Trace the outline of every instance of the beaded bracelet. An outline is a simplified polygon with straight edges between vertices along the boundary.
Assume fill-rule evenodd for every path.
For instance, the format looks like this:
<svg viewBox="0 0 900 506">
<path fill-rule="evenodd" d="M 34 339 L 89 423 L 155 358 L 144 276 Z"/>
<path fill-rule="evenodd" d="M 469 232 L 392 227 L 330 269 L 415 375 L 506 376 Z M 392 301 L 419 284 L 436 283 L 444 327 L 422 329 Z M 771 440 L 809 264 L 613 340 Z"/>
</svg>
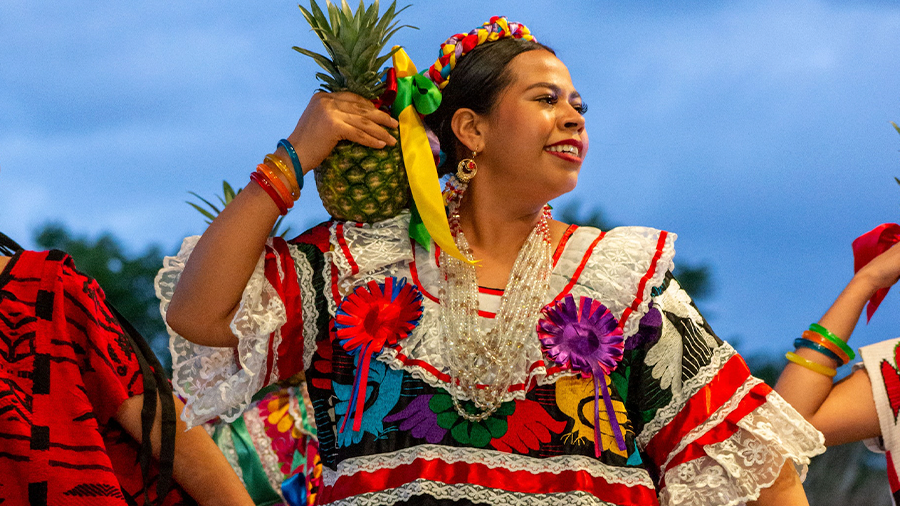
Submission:
<svg viewBox="0 0 900 506">
<path fill-rule="evenodd" d="M 274 169 L 265 163 L 262 163 L 257 166 L 257 172 L 261 173 L 277 191 L 287 209 L 291 208 L 294 201 L 291 196 L 291 191 L 278 176 Z"/>
<path fill-rule="evenodd" d="M 831 350 L 817 342 L 802 338 L 797 338 L 794 342 L 795 348 L 805 348 L 814 350 L 824 355 L 837 362 L 842 367 L 845 363 L 840 357 Z"/>
<path fill-rule="evenodd" d="M 251 180 L 257 183 L 271 198 L 278 208 L 280 214 L 283 215 L 287 214 L 288 210 L 278 193 L 265 176 L 258 172 L 253 172 L 250 176 Z"/>
<path fill-rule="evenodd" d="M 810 324 L 809 330 L 818 333 L 832 342 L 845 352 L 850 359 L 847 361 L 855 359 L 855 352 L 847 345 L 845 341 L 841 339 L 817 323 Z"/>
<path fill-rule="evenodd" d="M 846 352 L 831 341 L 820 334 L 811 330 L 803 331 L 802 339 L 818 345 L 829 350 L 829 351 L 839 358 L 836 359 L 843 365 L 849 362 L 852 359 L 845 353 Z"/>
<path fill-rule="evenodd" d="M 794 363 L 810 370 L 814 372 L 822 374 L 833 378 L 838 372 L 834 369 L 810 360 L 804 358 L 792 352 L 787 352 L 785 356 L 786 359 Z"/>
<path fill-rule="evenodd" d="M 291 143 L 286 139 L 281 139 L 278 144 L 286 150 L 292 162 L 296 180 L 299 186 L 302 191 L 304 174 L 297 154 Z"/>
<path fill-rule="evenodd" d="M 284 177 L 289 182 L 292 200 L 296 201 L 300 195 L 300 189 L 296 181 L 294 173 L 286 165 L 281 159 L 273 154 L 266 154 L 265 160 L 274 166 Z"/>
</svg>

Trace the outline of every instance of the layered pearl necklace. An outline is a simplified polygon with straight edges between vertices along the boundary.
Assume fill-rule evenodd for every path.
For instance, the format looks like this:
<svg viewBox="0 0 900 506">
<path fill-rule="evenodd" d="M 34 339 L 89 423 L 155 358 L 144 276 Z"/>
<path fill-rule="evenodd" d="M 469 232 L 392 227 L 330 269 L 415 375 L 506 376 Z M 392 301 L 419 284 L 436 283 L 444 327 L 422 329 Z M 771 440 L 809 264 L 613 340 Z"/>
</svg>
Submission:
<svg viewBox="0 0 900 506">
<path fill-rule="evenodd" d="M 505 396 L 516 379 L 517 373 L 528 368 L 526 346 L 533 337 L 540 311 L 546 302 L 552 265 L 551 242 L 549 230 L 549 207 L 545 207 L 536 225 L 521 248 L 514 264 L 491 329 L 486 332 L 482 330 L 479 321 L 478 287 L 475 267 L 441 252 L 440 265 L 442 282 L 440 294 L 441 304 L 441 319 L 444 331 L 443 350 L 449 369 L 451 380 L 448 388 L 458 415 L 470 421 L 476 422 L 489 418 L 502 404 Z M 449 221 L 459 250 L 469 261 L 474 260 L 470 247 L 459 226 L 459 205 L 466 186 L 458 183 L 454 189 L 451 177 L 451 189 L 453 196 L 449 204 Z M 459 401 L 469 399 L 480 413 L 469 413 Z"/>
</svg>

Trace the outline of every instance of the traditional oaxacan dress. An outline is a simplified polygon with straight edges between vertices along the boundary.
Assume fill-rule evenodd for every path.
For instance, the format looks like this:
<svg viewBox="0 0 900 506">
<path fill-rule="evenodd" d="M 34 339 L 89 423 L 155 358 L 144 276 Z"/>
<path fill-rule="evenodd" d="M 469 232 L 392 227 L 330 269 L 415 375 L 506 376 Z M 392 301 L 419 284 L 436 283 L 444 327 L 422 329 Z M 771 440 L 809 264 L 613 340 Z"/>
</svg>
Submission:
<svg viewBox="0 0 900 506">
<path fill-rule="evenodd" d="M 318 427 L 319 451 L 325 468 L 318 504 L 399 504 L 732 505 L 751 500 L 776 479 L 785 461 L 791 460 L 802 476 L 810 457 L 824 451 L 822 436 L 763 382 L 751 376 L 742 358 L 715 336 L 672 275 L 674 234 L 634 226 L 604 231 L 572 225 L 554 255 L 547 304 L 570 295 L 598 300 L 612 311 L 625 335 L 624 355 L 613 372 L 603 378 L 613 410 L 599 409 L 599 425 L 594 428 L 597 400 L 593 379 L 560 367 L 546 355 L 535 329 L 523 350 L 528 363 L 504 397 L 502 406 L 489 418 L 476 423 L 459 416 L 446 388 L 449 378 L 442 348 L 439 256 L 410 242 L 407 213 L 373 225 L 333 222 L 321 224 L 288 243 L 277 238 L 268 243 L 245 290 L 231 328 L 240 341 L 237 350 L 197 346 L 175 335 L 171 342 L 176 386 L 188 399 L 185 418 L 195 424 L 218 415 L 227 419 L 239 416 L 257 389 L 304 369 Z M 422 293 L 422 316 L 407 337 L 378 351 L 365 371 L 359 371 L 360 354 L 349 354 L 335 337 L 334 317 L 345 298 L 370 282 L 397 285 L 404 279 Z M 187 238 L 177 256 L 168 258 L 156 281 L 163 311 L 197 238 Z M 497 305 L 498 293 L 482 289 L 479 314 L 484 328 L 490 327 Z M 366 377 L 363 413 L 353 406 L 353 388 L 361 373 Z M 618 449 L 610 421 L 612 411 L 624 438 L 625 450 Z"/>
<path fill-rule="evenodd" d="M 900 422 L 897 417 L 900 412 L 900 337 L 860 348 L 860 355 L 863 360 L 862 364 L 869 374 L 882 436 L 873 440 L 867 440 L 866 444 L 871 450 L 885 454 L 887 462 L 887 472 L 894 505 L 900 503 L 900 431 Z"/>
<path fill-rule="evenodd" d="M 137 461 L 139 446 L 113 419 L 123 400 L 143 392 L 143 378 L 135 351 L 105 303 L 103 292 L 95 282 L 77 271 L 70 257 L 59 251 L 41 252 L 21 251 L 12 258 L 0 276 L 0 500 L 1 504 L 126 506 L 126 493 L 138 504 L 144 504 L 144 485 Z M 175 488 L 162 504 L 195 504 Z M 148 484 L 151 502 L 156 500 L 154 481 Z"/>
</svg>

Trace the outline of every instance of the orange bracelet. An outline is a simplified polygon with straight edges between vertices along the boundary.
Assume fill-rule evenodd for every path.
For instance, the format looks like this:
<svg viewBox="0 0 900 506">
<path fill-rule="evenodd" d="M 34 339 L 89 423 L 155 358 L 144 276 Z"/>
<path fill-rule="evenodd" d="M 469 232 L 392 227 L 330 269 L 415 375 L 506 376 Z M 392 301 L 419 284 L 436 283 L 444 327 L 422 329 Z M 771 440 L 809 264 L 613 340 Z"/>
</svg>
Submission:
<svg viewBox="0 0 900 506">
<path fill-rule="evenodd" d="M 273 154 L 267 154 L 264 159 L 269 162 L 277 168 L 284 176 L 288 181 L 290 185 L 292 198 L 295 200 L 299 199 L 300 195 L 300 190 L 294 174 L 280 158 Z"/>
<path fill-rule="evenodd" d="M 807 330 L 802 333 L 802 338 L 819 345 L 825 348 L 833 353 L 845 364 L 849 363 L 851 359 L 844 350 L 841 349 L 828 339 L 816 332 L 809 330 Z"/>
<path fill-rule="evenodd" d="M 284 184 L 272 168 L 264 163 L 262 163 L 257 166 L 257 171 L 259 172 L 267 179 L 277 192 L 281 198 L 286 208 L 290 209 L 293 205 L 294 201 L 291 197 L 290 191 Z"/>
</svg>

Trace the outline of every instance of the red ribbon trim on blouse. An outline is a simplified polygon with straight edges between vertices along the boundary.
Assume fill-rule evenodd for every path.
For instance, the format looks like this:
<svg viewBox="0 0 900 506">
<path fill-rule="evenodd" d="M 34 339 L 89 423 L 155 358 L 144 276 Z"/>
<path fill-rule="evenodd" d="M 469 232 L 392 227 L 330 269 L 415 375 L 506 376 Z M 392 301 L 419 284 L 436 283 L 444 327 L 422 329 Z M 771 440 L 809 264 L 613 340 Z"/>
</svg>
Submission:
<svg viewBox="0 0 900 506">
<path fill-rule="evenodd" d="M 885 223 L 862 235 L 853 241 L 852 245 L 854 256 L 854 272 L 857 272 L 875 258 L 886 251 L 900 240 L 900 225 L 893 223 Z M 867 322 L 869 321 L 889 291 L 889 286 L 876 291 L 869 301 L 867 309 Z"/>
<path fill-rule="evenodd" d="M 646 452 L 654 462 L 660 465 L 666 461 L 668 456 L 680 442 L 689 432 L 705 422 L 734 395 L 737 390 L 750 376 L 750 372 L 744 360 L 738 355 L 734 355 L 726 363 L 713 379 L 689 399 L 679 413 L 651 439 L 646 448 Z"/>
<path fill-rule="evenodd" d="M 741 428 L 736 424 L 746 416 L 764 404 L 767 396 L 772 390 L 766 383 L 760 383 L 751 389 L 741 401 L 736 409 L 728 415 L 724 421 L 712 428 L 702 436 L 690 444 L 670 461 L 666 466 L 666 470 L 673 469 L 679 465 L 708 455 L 705 450 L 706 446 L 723 442 L 737 432 Z M 660 482 L 660 487 L 664 486 L 665 473 Z"/>
<path fill-rule="evenodd" d="M 655 490 L 642 486 L 629 486 L 611 482 L 599 477 L 594 477 L 584 470 L 569 470 L 558 473 L 533 473 L 526 471 L 512 471 L 501 468 L 492 468 L 477 462 L 465 462 L 449 463 L 439 460 L 416 459 L 414 462 L 389 469 L 382 469 L 369 473 L 360 471 L 352 476 L 341 476 L 332 487 L 324 487 L 320 494 L 326 503 L 368 493 L 400 487 L 416 480 L 426 480 L 450 485 L 469 484 L 494 489 L 501 489 L 511 493 L 544 494 L 585 491 L 607 503 L 621 505 L 658 505 Z"/>
</svg>

